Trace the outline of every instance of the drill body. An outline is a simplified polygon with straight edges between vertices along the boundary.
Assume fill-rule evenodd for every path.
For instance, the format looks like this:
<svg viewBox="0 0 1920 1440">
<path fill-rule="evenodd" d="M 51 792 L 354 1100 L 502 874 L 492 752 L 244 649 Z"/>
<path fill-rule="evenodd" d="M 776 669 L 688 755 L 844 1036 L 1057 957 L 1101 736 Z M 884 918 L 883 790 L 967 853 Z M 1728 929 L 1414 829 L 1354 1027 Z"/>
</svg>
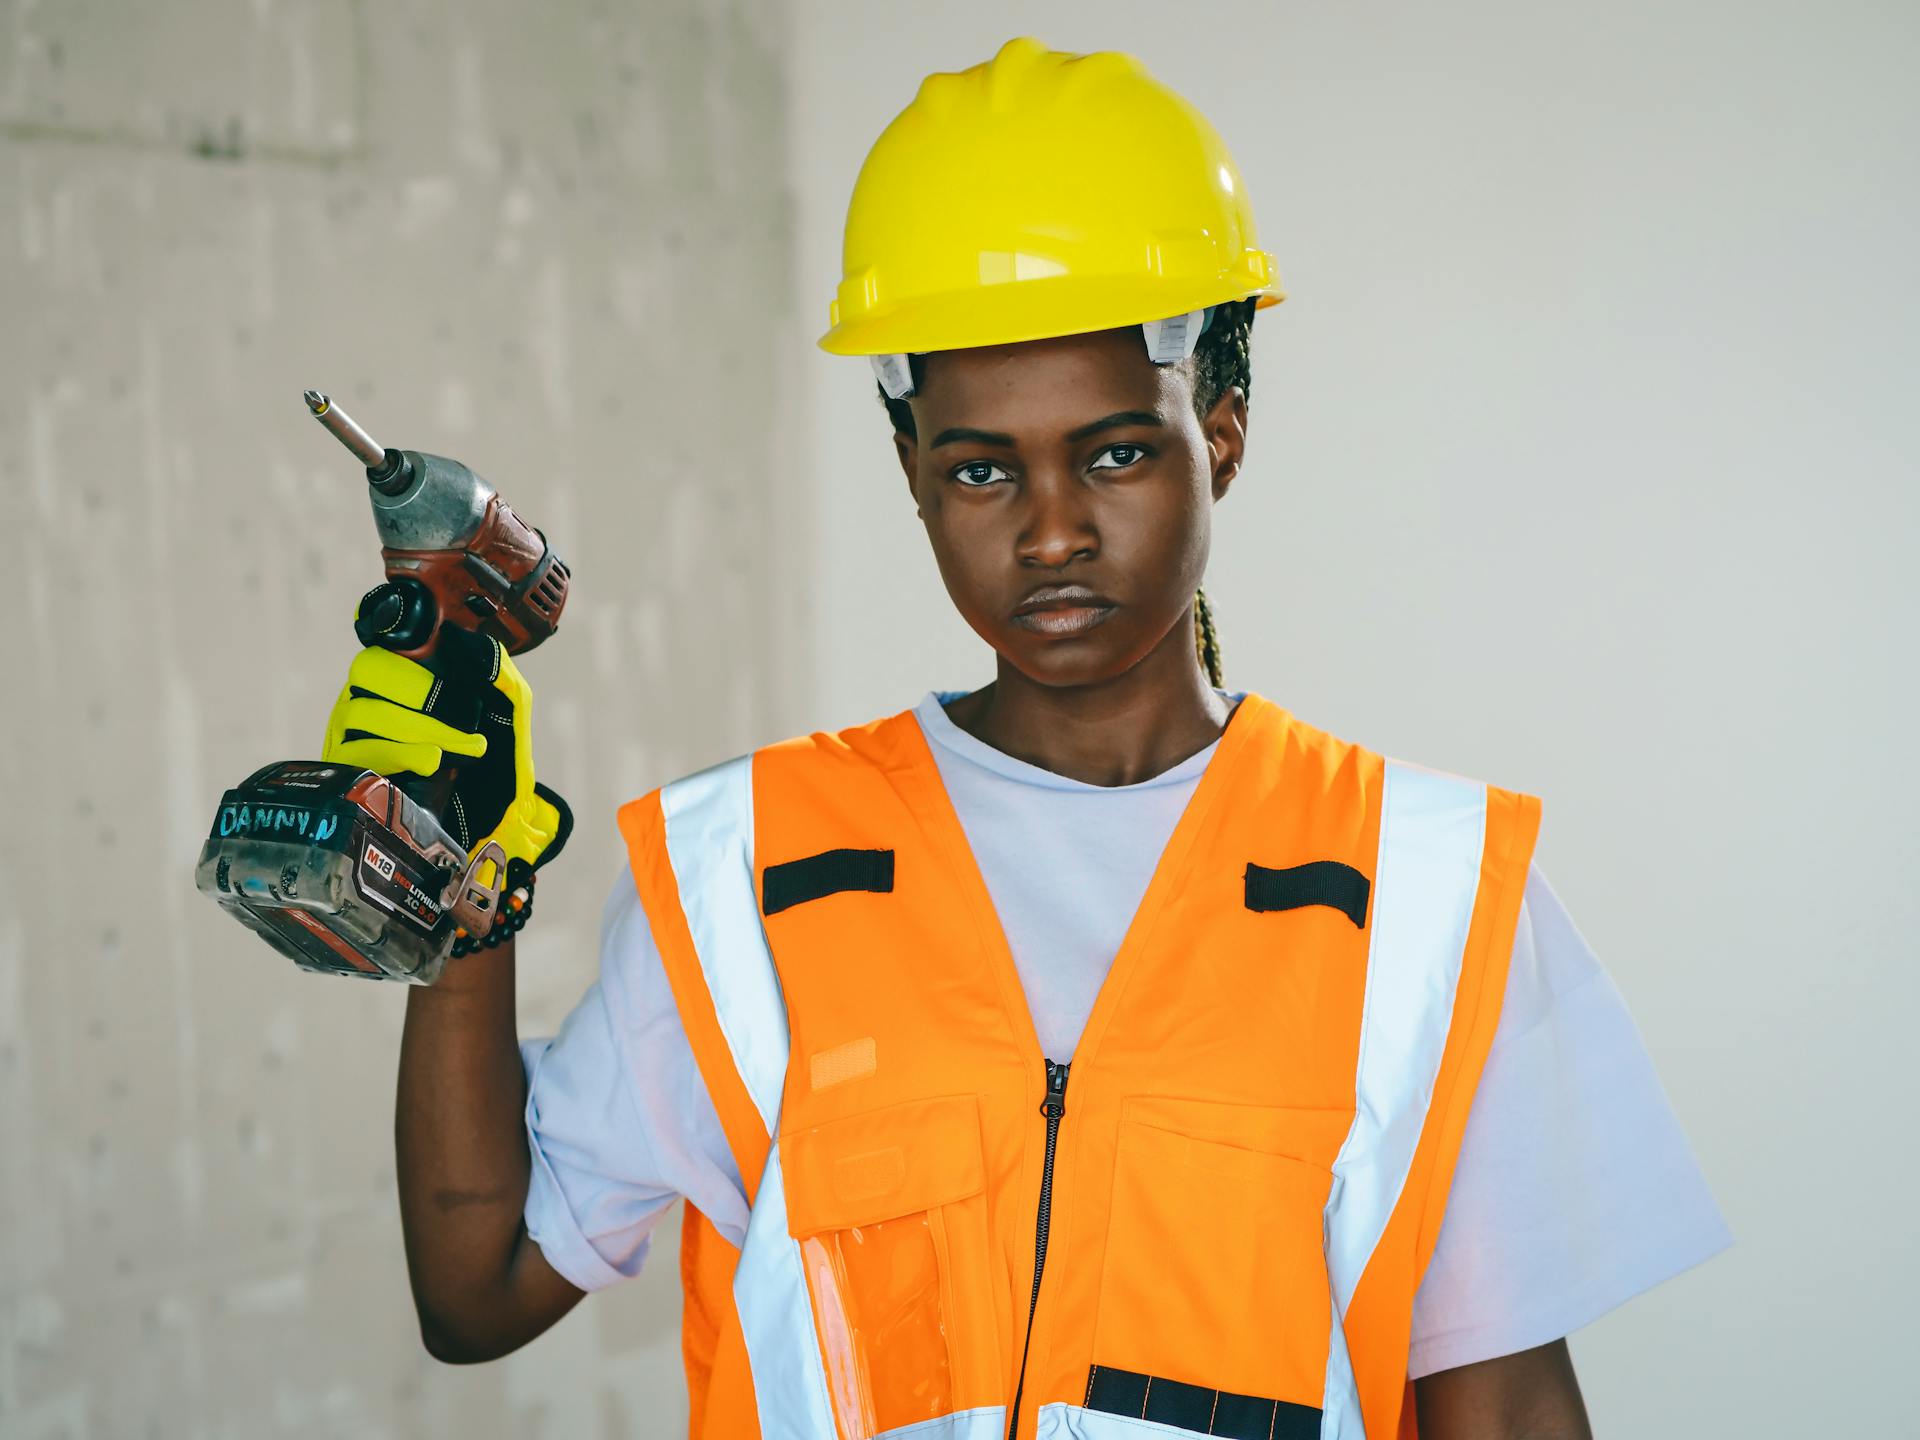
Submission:
<svg viewBox="0 0 1920 1440">
<path fill-rule="evenodd" d="M 512 655 L 534 648 L 555 632 L 567 597 L 570 574 L 539 531 L 527 525 L 483 478 L 458 461 L 421 452 L 388 450 L 380 467 L 369 467 L 369 496 L 381 542 L 387 582 L 364 598 L 356 626 L 363 644 L 380 644 L 423 662 L 433 653 L 443 623 L 492 636 Z"/>
</svg>

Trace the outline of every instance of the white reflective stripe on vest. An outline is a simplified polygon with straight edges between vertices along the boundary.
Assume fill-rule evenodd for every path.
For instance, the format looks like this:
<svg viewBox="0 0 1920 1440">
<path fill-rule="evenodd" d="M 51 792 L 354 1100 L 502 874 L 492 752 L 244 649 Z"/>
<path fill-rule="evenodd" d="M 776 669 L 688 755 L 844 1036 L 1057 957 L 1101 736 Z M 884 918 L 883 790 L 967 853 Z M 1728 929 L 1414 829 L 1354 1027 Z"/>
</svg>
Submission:
<svg viewBox="0 0 1920 1440">
<path fill-rule="evenodd" d="M 1004 1407 L 995 1406 L 972 1409 L 909 1424 L 878 1433 L 873 1440 L 1001 1440 L 1006 1431 L 1006 1419 Z"/>
<path fill-rule="evenodd" d="M 751 755 L 712 768 L 663 787 L 661 801 L 668 857 L 701 972 L 733 1062 L 771 1136 L 776 1138 L 790 1043 L 784 1000 L 762 926 L 756 889 Z M 765 1440 L 834 1440 L 835 1432 L 798 1244 L 789 1234 L 779 1147 L 772 1139 L 733 1284 Z"/>
<path fill-rule="evenodd" d="M 784 1002 L 760 918 L 752 850 L 754 830 L 751 756 L 743 756 L 664 786 L 660 795 L 668 857 L 697 958 L 732 1059 L 771 1137 L 776 1134 L 789 1051 L 789 1033 Z"/>
<path fill-rule="evenodd" d="M 1356 1115 L 1336 1161 L 1324 1222 L 1333 1312 L 1321 1434 L 1324 1440 L 1358 1440 L 1365 1435 L 1342 1319 L 1402 1193 L 1425 1123 L 1448 1035 L 1479 881 L 1486 826 L 1487 790 L 1482 783 L 1391 760 L 1386 765 L 1356 1088 Z"/>
<path fill-rule="evenodd" d="M 772 1143 L 732 1285 L 752 1375 L 763 1440 L 835 1440 L 836 1433 L 821 1348 L 818 1342 L 799 1244 L 789 1233 L 779 1143 Z"/>
<path fill-rule="evenodd" d="M 1172 1440 L 1190 1440 L 1196 1432 L 1138 1418 L 1090 1410 L 1057 1401 L 1038 1408 L 1035 1440 L 1149 1440 L 1156 1436 L 1165 1436 Z"/>
</svg>

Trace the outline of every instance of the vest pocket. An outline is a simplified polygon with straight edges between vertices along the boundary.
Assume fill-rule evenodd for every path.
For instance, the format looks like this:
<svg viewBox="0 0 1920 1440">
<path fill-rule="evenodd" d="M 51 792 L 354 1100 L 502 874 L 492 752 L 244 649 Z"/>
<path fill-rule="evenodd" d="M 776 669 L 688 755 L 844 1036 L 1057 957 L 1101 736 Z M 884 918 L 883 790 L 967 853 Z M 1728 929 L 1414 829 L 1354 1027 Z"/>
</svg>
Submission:
<svg viewBox="0 0 1920 1440">
<path fill-rule="evenodd" d="M 1113 1191 L 1097 1312 L 1093 1359 L 1096 1364 L 1233 1394 L 1319 1407 L 1324 1386 L 1331 1312 L 1323 1245 L 1323 1214 L 1332 1181 L 1331 1171 L 1288 1155 L 1243 1146 L 1220 1136 L 1253 1137 L 1270 1145 L 1275 1135 L 1311 1136 L 1339 1118 L 1336 1113 L 1152 1099 L 1127 1102 L 1119 1128 Z"/>
<path fill-rule="evenodd" d="M 845 1440 L 857 1440 L 953 1412 L 971 1398 L 968 1367 L 979 1368 L 975 1352 L 997 1350 L 997 1346 L 964 1345 L 966 1334 L 985 1320 L 991 1338 L 992 1314 L 974 1287 L 984 1282 L 986 1253 L 984 1175 L 977 1099 L 970 1095 L 911 1102 L 785 1134 L 780 1139 L 791 1233 L 799 1243 L 833 1407 Z"/>
</svg>

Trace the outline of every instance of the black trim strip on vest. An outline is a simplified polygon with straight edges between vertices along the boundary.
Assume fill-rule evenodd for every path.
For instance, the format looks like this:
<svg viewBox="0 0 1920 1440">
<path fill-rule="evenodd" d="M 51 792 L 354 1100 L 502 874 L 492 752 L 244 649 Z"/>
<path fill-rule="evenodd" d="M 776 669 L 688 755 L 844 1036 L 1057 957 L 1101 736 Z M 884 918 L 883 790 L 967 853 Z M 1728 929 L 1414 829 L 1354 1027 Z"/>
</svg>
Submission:
<svg viewBox="0 0 1920 1440">
<path fill-rule="evenodd" d="M 805 858 L 766 867 L 763 872 L 762 913 L 769 916 L 796 905 L 846 891 L 889 893 L 894 889 L 894 850 L 834 849 Z"/>
<path fill-rule="evenodd" d="M 1314 905 L 1326 905 L 1344 912 L 1358 928 L 1364 928 L 1370 891 L 1370 879 L 1356 869 L 1338 861 L 1317 861 L 1283 869 L 1272 869 L 1249 862 L 1245 874 L 1245 908 L 1255 912 L 1280 911 Z"/>
<path fill-rule="evenodd" d="M 1318 1440 L 1321 1431 L 1322 1409 L 1297 1403 L 1239 1395 L 1094 1364 L 1090 1369 L 1084 1409 L 1148 1420 L 1198 1434 L 1237 1440 Z"/>
</svg>

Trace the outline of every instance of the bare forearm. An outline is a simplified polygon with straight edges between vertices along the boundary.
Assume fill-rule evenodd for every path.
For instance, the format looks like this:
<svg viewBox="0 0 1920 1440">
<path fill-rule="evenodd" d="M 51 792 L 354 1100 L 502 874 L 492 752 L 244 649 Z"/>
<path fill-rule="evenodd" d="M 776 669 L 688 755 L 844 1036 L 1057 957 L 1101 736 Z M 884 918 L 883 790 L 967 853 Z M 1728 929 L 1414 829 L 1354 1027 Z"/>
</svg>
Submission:
<svg viewBox="0 0 1920 1440">
<path fill-rule="evenodd" d="M 509 944 L 450 962 L 438 983 L 410 991 L 401 1051 L 395 1125 L 399 1196 L 409 1272 L 424 1341 L 435 1356 L 449 1361 L 477 1361 L 509 1352 L 545 1330 L 581 1296 L 551 1270 L 523 1227 L 530 1161 L 523 1120 L 525 1085 L 514 1017 L 514 946 Z"/>
<path fill-rule="evenodd" d="M 1526 1351 L 1425 1376 L 1415 1382 L 1420 1440 L 1592 1440 L 1592 1434 L 1565 1339 Z"/>
</svg>

